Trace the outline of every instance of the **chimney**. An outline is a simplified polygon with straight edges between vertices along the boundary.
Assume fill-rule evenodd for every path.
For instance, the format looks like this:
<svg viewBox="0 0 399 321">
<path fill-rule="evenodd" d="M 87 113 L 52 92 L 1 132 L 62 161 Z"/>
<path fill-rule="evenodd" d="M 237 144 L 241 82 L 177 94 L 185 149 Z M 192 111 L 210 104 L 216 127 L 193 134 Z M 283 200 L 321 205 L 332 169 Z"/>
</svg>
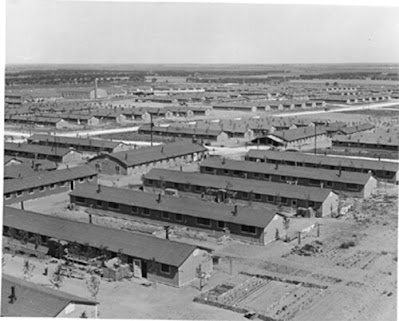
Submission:
<svg viewBox="0 0 399 321">
<path fill-rule="evenodd" d="M 226 161 L 224 157 L 222 159 L 222 164 L 225 164 Z"/>
<path fill-rule="evenodd" d="M 101 186 L 102 185 L 98 184 L 97 189 L 97 193 L 100 193 L 101 191 Z"/>
<path fill-rule="evenodd" d="M 232 212 L 233 216 L 237 216 L 238 212 L 238 206 L 236 205 L 234 205 L 234 210 Z"/>
<path fill-rule="evenodd" d="M 158 194 L 157 202 L 160 203 L 162 199 L 161 193 Z"/>
<path fill-rule="evenodd" d="M 278 162 L 276 162 L 275 165 L 275 169 L 277 170 L 279 166 Z"/>
<path fill-rule="evenodd" d="M 9 297 L 10 300 L 9 303 L 13 304 L 17 299 L 15 292 L 15 286 L 11 286 L 11 295 Z"/>
<path fill-rule="evenodd" d="M 342 173 L 342 169 L 340 167 L 339 170 L 338 177 L 340 177 Z"/>
<path fill-rule="evenodd" d="M 126 152 L 125 155 L 124 159 L 127 160 L 128 156 L 128 154 Z"/>
<path fill-rule="evenodd" d="M 162 145 L 161 149 L 161 153 L 165 152 L 164 151 L 164 147 Z"/>
</svg>

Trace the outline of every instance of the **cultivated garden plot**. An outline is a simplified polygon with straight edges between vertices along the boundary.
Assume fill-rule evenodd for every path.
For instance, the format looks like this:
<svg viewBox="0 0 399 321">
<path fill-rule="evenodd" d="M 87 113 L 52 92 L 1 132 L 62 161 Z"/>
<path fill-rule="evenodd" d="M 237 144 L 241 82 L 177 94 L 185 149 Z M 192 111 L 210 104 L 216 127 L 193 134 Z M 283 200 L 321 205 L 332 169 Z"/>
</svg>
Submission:
<svg viewBox="0 0 399 321">
<path fill-rule="evenodd" d="M 256 275 L 252 276 L 246 273 L 240 273 L 232 279 L 211 289 L 194 299 L 195 301 L 242 313 L 255 313 L 260 319 L 267 320 L 291 320 L 301 311 L 313 302 L 321 297 L 328 287 L 324 285 L 320 285 L 315 283 L 303 282 L 294 279 L 290 279 L 261 275 Z"/>
</svg>

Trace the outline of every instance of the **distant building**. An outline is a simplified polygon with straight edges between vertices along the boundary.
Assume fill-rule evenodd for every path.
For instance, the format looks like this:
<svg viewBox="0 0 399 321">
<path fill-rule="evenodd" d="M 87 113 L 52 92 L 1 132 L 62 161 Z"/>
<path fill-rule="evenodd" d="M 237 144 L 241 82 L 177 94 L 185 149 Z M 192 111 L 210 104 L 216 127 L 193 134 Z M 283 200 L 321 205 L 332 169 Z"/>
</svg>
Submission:
<svg viewBox="0 0 399 321">
<path fill-rule="evenodd" d="M 279 183 L 303 185 L 330 189 L 340 194 L 366 198 L 374 194 L 377 187 L 377 182 L 371 173 L 366 173 L 350 172 L 339 170 L 335 171 L 318 168 L 295 167 L 291 166 L 244 161 L 229 160 L 216 157 L 211 157 L 200 163 L 200 171 L 201 173 L 250 179 L 254 179 Z"/>
<path fill-rule="evenodd" d="M 312 127 L 303 127 L 280 131 L 275 131 L 272 133 L 265 135 L 267 136 L 258 137 L 252 140 L 252 143 L 261 145 L 265 145 L 283 148 L 283 149 L 310 150 L 315 148 L 315 142 L 316 146 L 331 147 L 331 139 L 327 136 L 327 131 L 323 128 L 314 127 L 314 126 Z"/>
<path fill-rule="evenodd" d="M 61 129 L 70 128 L 71 126 L 68 122 L 60 117 L 45 117 L 33 115 L 16 115 L 6 114 L 5 117 L 5 122 L 7 123 L 22 124 L 27 124 L 35 126 L 43 126 L 54 127 L 58 129 Z"/>
<path fill-rule="evenodd" d="M 71 148 L 75 150 L 80 152 L 97 153 L 103 153 L 101 152 L 111 153 L 120 152 L 129 149 L 129 146 L 121 142 L 115 142 L 106 140 L 72 137 L 65 137 L 61 136 L 47 135 L 35 134 L 27 139 L 28 143 L 32 144 L 36 144 L 42 146 L 50 146 L 53 148 Z"/>
<path fill-rule="evenodd" d="M 133 150 L 109 154 L 104 154 L 94 157 L 89 160 L 88 164 L 99 173 L 113 175 L 127 175 L 144 174 L 153 167 L 167 167 L 185 164 L 202 160 L 208 153 L 207 149 L 197 144 L 189 143 L 171 143 L 169 144 L 150 147 L 145 147 Z"/>
<path fill-rule="evenodd" d="M 26 158 L 37 159 L 47 159 L 47 160 L 59 163 L 73 163 L 82 161 L 83 157 L 81 153 L 75 150 L 67 148 L 60 148 L 49 146 L 36 145 L 23 143 L 4 143 L 4 154 L 8 156 L 22 157 Z"/>
<path fill-rule="evenodd" d="M 266 163 L 302 167 L 327 169 L 337 171 L 341 169 L 342 171 L 368 173 L 370 172 L 378 179 L 395 183 L 399 180 L 399 164 L 392 162 L 377 160 L 368 160 L 352 158 L 348 158 L 343 156 L 337 156 L 317 155 L 294 152 L 282 152 L 267 150 L 260 150 L 252 149 L 245 155 L 245 160 L 256 162 L 262 162 Z"/>
<path fill-rule="evenodd" d="M 105 89 L 97 88 L 98 89 L 92 88 L 75 88 L 73 89 L 63 90 L 61 93 L 62 97 L 66 99 L 93 99 L 106 98 L 107 96 L 107 92 Z"/>
<path fill-rule="evenodd" d="M 76 186 L 86 182 L 96 184 L 97 182 L 97 173 L 87 166 L 80 166 L 61 170 L 36 172 L 24 177 L 17 179 L 12 179 L 4 181 L 4 204 L 11 204 L 45 197 L 50 195 L 62 193 L 74 190 Z"/>
<path fill-rule="evenodd" d="M 220 128 L 199 127 L 199 128 L 192 126 L 177 126 L 173 125 L 163 126 L 153 126 L 151 129 L 151 125 L 144 125 L 139 128 L 138 133 L 147 135 L 151 134 L 164 137 L 169 137 L 182 138 L 195 139 L 204 143 L 219 142 L 226 142 L 229 138 L 228 134 Z"/>
<path fill-rule="evenodd" d="M 334 193 L 331 189 L 285 184 L 284 186 L 278 183 L 272 182 L 212 175 L 194 172 L 185 172 L 155 168 L 143 177 L 143 184 L 146 188 L 151 189 L 155 188 L 164 190 L 167 188 L 178 190 L 179 194 L 192 193 L 211 196 L 218 202 L 224 202 L 228 199 L 242 200 L 248 202 L 256 202 L 258 206 L 261 203 L 270 205 L 286 207 L 295 210 L 301 208 L 307 209 L 312 208 L 317 216 L 325 216 L 337 211 L 338 201 L 338 195 Z"/>
</svg>

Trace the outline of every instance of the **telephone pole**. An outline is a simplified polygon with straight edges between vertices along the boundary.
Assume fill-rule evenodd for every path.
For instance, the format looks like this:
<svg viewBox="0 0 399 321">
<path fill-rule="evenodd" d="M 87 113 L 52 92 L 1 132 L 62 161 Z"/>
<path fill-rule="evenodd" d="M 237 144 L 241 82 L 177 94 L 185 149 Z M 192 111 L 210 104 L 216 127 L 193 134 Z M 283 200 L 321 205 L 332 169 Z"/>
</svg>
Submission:
<svg viewBox="0 0 399 321">
<path fill-rule="evenodd" d="M 314 127 L 315 127 L 314 137 L 315 141 L 314 143 L 315 145 L 314 152 L 315 156 L 317 154 L 316 150 L 317 144 L 317 135 L 316 126 L 317 128 L 316 122 Z"/>
<path fill-rule="evenodd" d="M 153 146 L 153 116 L 151 112 L 150 114 L 150 134 L 151 146 Z"/>
</svg>

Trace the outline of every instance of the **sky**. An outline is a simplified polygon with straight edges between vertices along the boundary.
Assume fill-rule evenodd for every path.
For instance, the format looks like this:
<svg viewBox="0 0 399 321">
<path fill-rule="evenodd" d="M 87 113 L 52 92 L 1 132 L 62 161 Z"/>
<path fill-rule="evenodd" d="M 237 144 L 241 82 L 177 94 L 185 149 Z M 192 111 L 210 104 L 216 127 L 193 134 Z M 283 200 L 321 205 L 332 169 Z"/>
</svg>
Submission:
<svg viewBox="0 0 399 321">
<path fill-rule="evenodd" d="M 182 64 L 187 63 L 210 64 L 228 63 L 241 64 L 328 63 L 399 63 L 399 7 L 317 5 L 291 4 L 287 5 L 238 3 L 159 3 L 71 1 L 65 0 L 6 0 L 5 49 L 5 64 L 27 64 L 56 63 L 75 64 L 118 64 L 141 63 Z"/>
</svg>

